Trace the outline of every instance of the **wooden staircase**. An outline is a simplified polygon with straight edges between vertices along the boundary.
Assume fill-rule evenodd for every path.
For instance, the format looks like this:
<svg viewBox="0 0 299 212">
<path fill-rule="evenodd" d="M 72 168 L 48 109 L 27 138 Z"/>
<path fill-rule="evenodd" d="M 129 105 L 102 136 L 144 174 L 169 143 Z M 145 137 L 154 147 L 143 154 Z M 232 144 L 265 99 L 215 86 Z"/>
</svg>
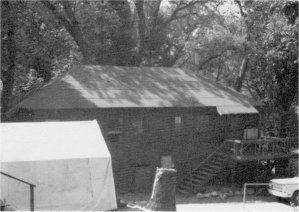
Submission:
<svg viewBox="0 0 299 212">
<path fill-rule="evenodd" d="M 187 194 L 196 193 L 202 186 L 208 182 L 220 172 L 224 168 L 229 156 L 228 157 L 227 149 L 227 145 L 224 143 L 212 153 L 204 160 L 193 170 L 191 171 L 190 176 L 189 178 L 184 179 L 182 183 L 178 186 L 177 191 L 178 192 L 183 194 Z"/>
<path fill-rule="evenodd" d="M 265 160 L 281 158 L 285 158 L 294 157 L 293 151 L 298 149 L 298 138 L 296 137 L 279 138 L 271 137 L 264 137 L 266 138 L 252 139 L 245 139 L 237 140 L 229 139 L 225 140 L 223 144 L 219 147 L 204 160 L 194 169 L 190 171 L 188 178 L 183 179 L 182 183 L 177 187 L 177 192 L 185 194 L 189 194 L 198 192 L 201 187 L 222 171 L 225 165 L 229 158 L 234 162 L 239 161 L 239 162 L 250 161 Z"/>
</svg>

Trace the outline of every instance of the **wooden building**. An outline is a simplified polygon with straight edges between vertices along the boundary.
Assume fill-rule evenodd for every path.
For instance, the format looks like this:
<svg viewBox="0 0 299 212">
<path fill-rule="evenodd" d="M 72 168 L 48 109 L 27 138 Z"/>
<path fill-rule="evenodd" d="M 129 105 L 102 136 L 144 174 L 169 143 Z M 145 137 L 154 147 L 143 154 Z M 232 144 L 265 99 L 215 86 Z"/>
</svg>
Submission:
<svg viewBox="0 0 299 212">
<path fill-rule="evenodd" d="M 178 182 L 182 181 L 190 169 L 202 161 L 218 147 L 224 143 L 224 139 L 243 139 L 244 129 L 251 128 L 258 128 L 259 120 L 258 112 L 255 108 L 258 103 L 238 93 L 204 77 L 197 76 L 191 71 L 173 68 L 127 67 L 105 66 L 77 66 L 64 75 L 52 81 L 43 87 L 33 92 L 8 112 L 11 121 L 59 121 L 97 120 L 101 128 L 112 157 L 114 174 L 117 192 L 142 191 L 150 191 L 152 184 L 156 167 L 175 167 L 178 171 Z"/>
</svg>

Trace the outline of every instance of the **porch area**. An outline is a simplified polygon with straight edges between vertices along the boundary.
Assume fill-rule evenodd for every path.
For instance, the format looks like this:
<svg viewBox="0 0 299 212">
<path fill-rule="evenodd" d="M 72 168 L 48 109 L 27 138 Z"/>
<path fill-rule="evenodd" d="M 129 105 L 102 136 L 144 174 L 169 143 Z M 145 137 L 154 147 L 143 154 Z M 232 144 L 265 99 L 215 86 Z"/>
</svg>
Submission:
<svg viewBox="0 0 299 212">
<path fill-rule="evenodd" d="M 227 139 L 224 141 L 228 146 L 230 153 L 230 158 L 235 160 L 242 161 L 263 160 L 267 160 L 281 158 L 287 158 L 295 155 L 294 150 L 298 149 L 298 138 L 296 137 L 278 138 L 280 137 L 263 137 L 265 138 L 253 139 L 245 139 L 239 140 Z"/>
</svg>

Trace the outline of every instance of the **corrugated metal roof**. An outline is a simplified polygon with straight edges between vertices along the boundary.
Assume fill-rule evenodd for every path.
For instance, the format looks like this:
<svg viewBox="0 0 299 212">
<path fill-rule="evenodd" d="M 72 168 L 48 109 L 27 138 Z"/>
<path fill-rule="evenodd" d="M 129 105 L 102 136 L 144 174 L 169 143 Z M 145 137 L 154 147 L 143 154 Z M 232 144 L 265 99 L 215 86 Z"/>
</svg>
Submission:
<svg viewBox="0 0 299 212">
<path fill-rule="evenodd" d="M 235 112 L 232 108 L 238 108 L 238 113 L 244 113 L 253 112 L 253 105 L 259 105 L 259 103 L 252 100 L 239 93 L 225 87 L 213 81 L 203 77 L 196 76 L 194 72 L 176 68 L 142 67 L 95 66 L 76 66 L 62 77 L 48 84 L 20 103 L 17 107 L 31 109 L 59 109 L 82 108 L 111 108 L 134 107 L 192 107 L 221 106 L 221 111 L 228 111 Z"/>
</svg>

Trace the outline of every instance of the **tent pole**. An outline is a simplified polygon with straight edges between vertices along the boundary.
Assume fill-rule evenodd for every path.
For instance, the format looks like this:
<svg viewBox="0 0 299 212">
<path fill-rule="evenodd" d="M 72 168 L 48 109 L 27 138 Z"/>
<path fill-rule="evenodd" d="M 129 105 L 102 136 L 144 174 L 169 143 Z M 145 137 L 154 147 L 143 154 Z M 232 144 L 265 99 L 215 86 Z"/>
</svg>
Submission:
<svg viewBox="0 0 299 212">
<path fill-rule="evenodd" d="M 34 211 L 34 186 L 30 185 L 30 210 L 33 211 Z"/>
</svg>

